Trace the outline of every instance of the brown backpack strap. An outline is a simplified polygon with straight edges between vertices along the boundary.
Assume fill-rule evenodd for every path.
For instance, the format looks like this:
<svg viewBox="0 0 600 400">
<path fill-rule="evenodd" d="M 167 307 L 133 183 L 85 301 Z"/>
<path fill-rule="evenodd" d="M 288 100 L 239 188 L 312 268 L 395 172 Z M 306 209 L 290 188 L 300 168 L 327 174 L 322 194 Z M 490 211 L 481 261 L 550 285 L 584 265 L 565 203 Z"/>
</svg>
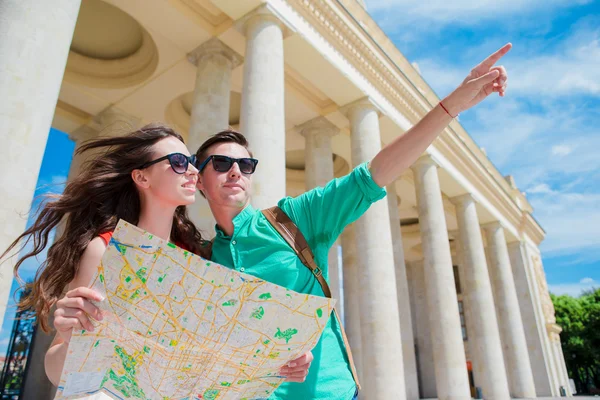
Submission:
<svg viewBox="0 0 600 400">
<path fill-rule="evenodd" d="M 326 297 L 331 298 L 331 291 L 328 284 L 324 278 L 321 270 L 315 262 L 313 254 L 304 236 L 296 225 L 280 207 L 276 206 L 261 211 L 265 217 L 296 253 L 302 262 L 313 274 L 320 284 Z M 356 386 L 360 391 L 360 386 L 359 381 L 348 340 L 345 331 L 338 314 L 334 307 L 334 314 L 340 327 L 344 343 L 347 353 L 352 373 Z"/>
</svg>

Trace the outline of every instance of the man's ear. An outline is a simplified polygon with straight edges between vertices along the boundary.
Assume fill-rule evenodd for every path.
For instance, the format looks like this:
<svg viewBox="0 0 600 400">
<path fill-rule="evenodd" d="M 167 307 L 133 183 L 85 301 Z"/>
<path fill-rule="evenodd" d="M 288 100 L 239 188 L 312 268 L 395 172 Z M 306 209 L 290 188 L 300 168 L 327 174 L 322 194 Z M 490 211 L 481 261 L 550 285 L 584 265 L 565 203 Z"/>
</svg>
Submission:
<svg viewBox="0 0 600 400">
<path fill-rule="evenodd" d="M 197 179 L 196 187 L 199 191 L 201 195 L 205 198 L 206 198 L 206 194 L 205 196 L 204 191 L 203 179 L 202 175 L 199 172 L 198 177 L 198 181 Z"/>
<path fill-rule="evenodd" d="M 204 189 L 203 182 L 203 176 L 199 173 L 198 172 L 198 177 L 196 185 L 196 188 L 201 191 L 205 190 Z"/>
<path fill-rule="evenodd" d="M 145 173 L 141 170 L 140 169 L 136 169 L 131 172 L 131 175 L 132 179 L 137 186 L 143 189 L 146 189 L 150 187 L 150 183 L 148 178 Z"/>
</svg>

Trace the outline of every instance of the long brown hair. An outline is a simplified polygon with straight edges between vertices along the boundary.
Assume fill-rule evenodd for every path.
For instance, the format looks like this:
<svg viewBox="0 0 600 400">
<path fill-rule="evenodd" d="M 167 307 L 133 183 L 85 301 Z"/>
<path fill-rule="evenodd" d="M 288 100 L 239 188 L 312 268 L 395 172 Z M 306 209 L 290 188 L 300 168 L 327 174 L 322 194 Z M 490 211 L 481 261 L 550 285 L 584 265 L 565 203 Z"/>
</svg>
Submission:
<svg viewBox="0 0 600 400">
<path fill-rule="evenodd" d="M 64 220 L 64 232 L 48 249 L 47 258 L 38 270 L 33 282 L 21 285 L 29 289 L 18 303 L 19 310 L 35 310 L 41 327 L 45 332 L 49 331 L 48 317 L 51 309 L 62 294 L 67 284 L 72 281 L 77 273 L 81 256 L 92 239 L 102 233 L 114 230 L 119 218 L 137 225 L 140 213 L 140 197 L 131 176 L 133 170 L 150 161 L 153 156 L 153 145 L 164 138 L 173 137 L 183 141 L 182 137 L 170 128 L 160 125 L 147 125 L 125 136 L 96 139 L 86 142 L 77 150 L 76 154 L 92 150 L 99 152 L 97 156 L 83 165 L 81 173 L 67 184 L 61 195 L 50 195 L 40 207 L 35 223 L 16 239 L 0 257 L 2 259 L 23 241 L 22 249 L 33 239 L 32 250 L 19 258 L 14 267 L 14 275 L 19 279 L 18 270 L 24 261 L 41 253 L 48 244 L 50 233 Z M 174 213 L 171 240 L 184 245 L 193 253 L 202 254 L 202 236 L 188 216 L 186 206 L 179 206 Z"/>
</svg>

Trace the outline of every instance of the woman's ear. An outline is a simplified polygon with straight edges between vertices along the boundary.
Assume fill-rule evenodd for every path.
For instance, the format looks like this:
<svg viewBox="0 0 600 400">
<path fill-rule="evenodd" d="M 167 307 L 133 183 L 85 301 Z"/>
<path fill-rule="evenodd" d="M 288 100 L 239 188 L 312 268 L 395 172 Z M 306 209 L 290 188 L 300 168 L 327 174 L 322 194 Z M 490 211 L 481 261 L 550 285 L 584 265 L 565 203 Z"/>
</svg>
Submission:
<svg viewBox="0 0 600 400">
<path fill-rule="evenodd" d="M 131 175 L 132 179 L 137 186 L 143 189 L 146 189 L 150 187 L 150 182 L 144 171 L 139 169 L 136 169 L 132 171 Z"/>
</svg>

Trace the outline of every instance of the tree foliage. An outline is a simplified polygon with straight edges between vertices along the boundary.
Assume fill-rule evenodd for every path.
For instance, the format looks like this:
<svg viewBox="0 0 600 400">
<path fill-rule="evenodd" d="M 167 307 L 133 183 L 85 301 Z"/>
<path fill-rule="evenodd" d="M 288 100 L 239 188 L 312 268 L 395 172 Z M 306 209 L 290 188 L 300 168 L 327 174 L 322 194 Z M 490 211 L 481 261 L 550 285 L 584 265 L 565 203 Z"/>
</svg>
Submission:
<svg viewBox="0 0 600 400">
<path fill-rule="evenodd" d="M 555 308 L 557 324 L 562 327 L 561 342 L 569 375 L 575 382 L 578 393 L 585 393 L 596 392 L 600 387 L 600 288 L 586 292 L 576 298 L 566 295 L 555 296 L 551 294 L 551 298 Z"/>
</svg>

